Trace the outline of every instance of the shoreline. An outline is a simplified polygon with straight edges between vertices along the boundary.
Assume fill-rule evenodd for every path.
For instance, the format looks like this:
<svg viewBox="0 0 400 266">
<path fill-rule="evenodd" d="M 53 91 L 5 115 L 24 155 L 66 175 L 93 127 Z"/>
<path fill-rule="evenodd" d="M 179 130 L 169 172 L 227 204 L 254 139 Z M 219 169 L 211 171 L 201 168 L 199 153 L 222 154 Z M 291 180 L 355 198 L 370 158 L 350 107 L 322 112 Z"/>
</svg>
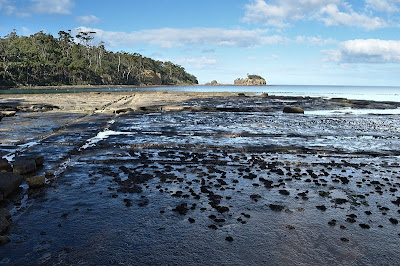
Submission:
<svg viewBox="0 0 400 266">
<path fill-rule="evenodd" d="M 225 84 L 212 85 L 200 84 L 178 84 L 176 85 L 66 85 L 44 86 L 20 86 L 8 88 L 4 87 L 0 87 L 0 90 L 28 90 L 57 89 L 91 89 L 102 88 L 100 89 L 107 88 L 154 88 L 161 87 L 159 88 L 178 87 L 223 87 L 236 86 L 238 87 L 243 85 Z M 268 87 L 279 86 L 281 85 L 247 85 L 244 87 Z"/>
</svg>

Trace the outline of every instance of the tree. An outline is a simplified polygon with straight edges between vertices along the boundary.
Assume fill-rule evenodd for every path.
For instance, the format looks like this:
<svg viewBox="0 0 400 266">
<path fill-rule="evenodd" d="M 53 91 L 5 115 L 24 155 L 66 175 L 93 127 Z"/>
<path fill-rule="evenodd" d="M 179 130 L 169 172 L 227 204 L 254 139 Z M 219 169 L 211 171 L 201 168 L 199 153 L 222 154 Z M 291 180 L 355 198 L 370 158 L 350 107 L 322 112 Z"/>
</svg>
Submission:
<svg viewBox="0 0 400 266">
<path fill-rule="evenodd" d="M 161 81 L 164 85 L 187 84 L 198 84 L 196 77 L 186 72 L 184 68 L 171 62 L 156 61 L 138 53 L 114 52 L 107 50 L 103 41 L 96 45 L 92 43 L 96 32 L 80 31 L 75 38 L 71 35 L 71 30 L 59 31 L 57 38 L 42 31 L 36 33 L 30 36 L 18 36 L 15 30 L 0 39 L 0 86 L 7 87 L 21 85 L 61 85 L 66 84 L 70 85 L 97 84 L 115 84 L 140 85 L 144 83 L 148 84 L 154 81 L 144 77 L 150 70 L 161 76 Z"/>
</svg>

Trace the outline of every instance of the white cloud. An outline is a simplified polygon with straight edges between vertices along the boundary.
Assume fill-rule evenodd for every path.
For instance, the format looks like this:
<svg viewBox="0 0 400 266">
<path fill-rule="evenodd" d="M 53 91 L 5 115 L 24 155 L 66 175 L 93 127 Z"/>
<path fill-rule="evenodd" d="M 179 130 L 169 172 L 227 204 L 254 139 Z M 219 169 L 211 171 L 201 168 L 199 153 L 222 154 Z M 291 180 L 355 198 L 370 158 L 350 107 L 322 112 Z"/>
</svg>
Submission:
<svg viewBox="0 0 400 266">
<path fill-rule="evenodd" d="M 295 42 L 300 43 L 305 43 L 309 45 L 316 46 L 321 46 L 336 43 L 337 41 L 331 38 L 327 39 L 323 39 L 320 37 L 310 36 L 297 36 L 295 40 Z"/>
<path fill-rule="evenodd" d="M 341 43 L 338 50 L 326 50 L 322 52 L 327 56 L 327 60 L 339 63 L 372 63 L 376 64 L 383 63 L 400 63 L 400 41 L 389 40 L 371 39 L 358 39 L 346 41 Z"/>
<path fill-rule="evenodd" d="M 34 3 L 31 8 L 35 13 L 46 14 L 71 14 L 71 10 L 70 9 L 74 7 L 74 2 L 71 0 L 32 0 L 30 1 Z"/>
<path fill-rule="evenodd" d="M 114 47 L 128 47 L 132 45 L 143 44 L 158 46 L 165 48 L 179 47 L 186 46 L 185 51 L 193 51 L 193 46 L 200 45 L 214 46 L 237 47 L 251 48 L 266 45 L 286 44 L 295 43 L 304 43 L 313 46 L 322 46 L 337 43 L 337 41 L 332 39 L 324 39 L 319 36 L 315 37 L 309 36 L 297 36 L 294 40 L 284 36 L 276 35 L 268 35 L 268 30 L 254 29 L 255 30 L 237 29 L 209 28 L 192 28 L 186 29 L 168 28 L 145 30 L 137 31 L 129 33 L 121 32 L 105 31 L 100 29 L 81 26 L 77 30 L 80 31 L 89 31 L 96 32 L 95 37 L 98 41 L 103 41 L 108 45 Z M 215 48 L 209 48 L 201 50 L 201 54 L 215 53 Z"/>
<path fill-rule="evenodd" d="M 255 30 L 235 29 L 211 28 L 193 28 L 187 29 L 167 28 L 146 30 L 136 31 L 131 33 L 107 31 L 94 28 L 80 27 L 80 31 L 92 31 L 96 32 L 96 37 L 111 46 L 126 46 L 143 43 L 168 48 L 187 45 L 210 45 L 236 47 L 253 47 L 265 44 L 274 44 L 286 42 L 288 40 L 283 37 L 275 35 L 271 36 L 265 35 L 269 30 L 253 29 Z"/>
<path fill-rule="evenodd" d="M 370 17 L 366 15 L 357 13 L 351 10 L 349 13 L 341 12 L 337 6 L 338 5 L 330 4 L 320 10 L 321 17 L 320 19 L 325 22 L 326 25 L 331 26 L 355 26 L 367 29 L 372 30 L 384 27 L 388 25 L 386 21 L 378 17 Z"/>
<path fill-rule="evenodd" d="M 301 20 L 316 20 L 323 21 L 328 26 L 354 26 L 364 28 L 370 30 L 376 29 L 388 26 L 388 23 L 383 19 L 379 17 L 375 17 L 370 14 L 364 14 L 355 12 L 350 4 L 343 0 L 258 0 L 252 0 L 251 4 L 245 6 L 246 11 L 243 20 L 250 23 L 280 27 L 288 26 L 290 23 Z M 367 0 L 366 6 L 372 6 L 376 9 L 389 9 L 395 7 L 392 2 L 400 2 L 400 0 Z M 343 7 L 344 11 L 340 11 L 339 7 Z"/>
<path fill-rule="evenodd" d="M 10 4 L 8 0 L 0 0 L 0 11 L 2 11 L 6 13 L 4 14 L 11 15 L 16 11 L 16 10 L 15 6 L 11 4 Z"/>
<path fill-rule="evenodd" d="M 9 0 L 0 0 L 0 11 L 1 11 L 7 15 L 9 16 L 14 15 L 21 18 L 30 16 L 30 14 L 17 9 L 17 7 L 13 4 L 11 4 Z"/>
<path fill-rule="evenodd" d="M 251 4 L 246 5 L 246 11 L 244 19 L 245 22 L 282 27 L 287 25 L 291 22 L 303 19 L 307 19 L 314 14 L 327 5 L 333 3 L 339 3 L 341 0 L 272 0 L 270 4 L 263 0 L 253 0 Z"/>
<path fill-rule="evenodd" d="M 216 59 L 207 57 L 203 57 L 197 58 L 190 57 L 186 58 L 182 58 L 174 59 L 174 63 L 175 62 L 180 65 L 184 65 L 185 67 L 189 67 L 193 69 L 205 69 L 213 67 L 217 65 L 218 63 Z"/>
<path fill-rule="evenodd" d="M 85 16 L 80 16 L 76 17 L 76 21 L 85 25 L 90 24 L 95 24 L 99 22 L 100 20 L 99 18 L 94 15 L 87 15 Z"/>
<path fill-rule="evenodd" d="M 377 11 L 385 12 L 389 12 L 390 13 L 399 11 L 399 9 L 396 3 L 400 3 L 400 0 L 366 0 L 366 3 L 368 7 L 373 9 Z"/>
</svg>

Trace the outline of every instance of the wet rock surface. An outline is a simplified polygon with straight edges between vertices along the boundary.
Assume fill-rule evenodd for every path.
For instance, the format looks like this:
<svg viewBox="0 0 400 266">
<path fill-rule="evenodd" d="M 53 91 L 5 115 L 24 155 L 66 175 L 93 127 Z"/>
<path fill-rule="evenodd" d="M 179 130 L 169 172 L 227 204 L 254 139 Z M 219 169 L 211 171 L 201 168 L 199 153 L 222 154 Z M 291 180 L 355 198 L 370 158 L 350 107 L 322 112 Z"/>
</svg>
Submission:
<svg viewBox="0 0 400 266">
<path fill-rule="evenodd" d="M 161 111 L 157 109 L 148 111 L 124 112 L 118 115 L 93 113 L 89 116 L 73 116 L 70 123 L 46 132 L 27 132 L 34 144 L 26 146 L 3 141 L 0 150 L 5 157 L 14 152 L 30 158 L 44 154 L 41 167 L 36 170 L 35 175 L 43 176 L 47 171 L 53 171 L 48 186 L 37 191 L 24 190 L 12 198 L 7 206 L 11 211 L 13 223 L 7 230 L 11 242 L 0 248 L 1 262 L 13 265 L 34 264 L 73 264 L 78 261 L 84 264 L 205 264 L 212 265 L 225 263 L 232 264 L 396 264 L 400 259 L 398 248 L 400 241 L 398 224 L 400 199 L 399 129 L 400 117 L 395 115 L 382 117 L 370 115 L 289 115 L 282 113 L 282 103 L 269 98 L 236 97 L 192 99 L 179 104 L 187 109 L 176 111 Z M 49 113 L 42 113 L 34 119 L 38 124 L 55 118 L 54 125 L 63 124 Z M 294 102 L 294 106 L 318 106 L 318 100 L 301 98 Z M 12 140 L 14 130 L 0 124 L 4 140 Z M 348 101 L 336 100 L 342 104 Z"/>
</svg>

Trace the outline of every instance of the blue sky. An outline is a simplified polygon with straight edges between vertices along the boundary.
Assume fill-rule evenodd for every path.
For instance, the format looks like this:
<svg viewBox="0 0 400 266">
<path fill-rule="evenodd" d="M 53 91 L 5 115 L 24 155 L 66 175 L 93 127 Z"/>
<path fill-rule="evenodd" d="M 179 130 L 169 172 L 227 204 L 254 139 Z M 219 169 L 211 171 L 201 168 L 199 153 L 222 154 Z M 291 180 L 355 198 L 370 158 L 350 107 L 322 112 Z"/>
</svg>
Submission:
<svg viewBox="0 0 400 266">
<path fill-rule="evenodd" d="M 400 85 L 400 0 L 361 0 L 357 1 L 343 0 L 121 0 L 117 1 L 85 0 L 0 0 L 0 35 L 4 36 L 14 29 L 21 35 L 29 35 L 41 30 L 56 36 L 59 30 L 91 30 L 97 32 L 95 42 L 104 41 L 107 48 L 116 51 L 138 52 L 146 56 L 165 61 L 168 60 L 181 65 L 188 71 L 198 77 L 201 84 L 215 79 L 222 83 L 232 83 L 237 77 L 245 77 L 247 73 L 263 75 L 269 84 L 360 85 Z"/>
</svg>

